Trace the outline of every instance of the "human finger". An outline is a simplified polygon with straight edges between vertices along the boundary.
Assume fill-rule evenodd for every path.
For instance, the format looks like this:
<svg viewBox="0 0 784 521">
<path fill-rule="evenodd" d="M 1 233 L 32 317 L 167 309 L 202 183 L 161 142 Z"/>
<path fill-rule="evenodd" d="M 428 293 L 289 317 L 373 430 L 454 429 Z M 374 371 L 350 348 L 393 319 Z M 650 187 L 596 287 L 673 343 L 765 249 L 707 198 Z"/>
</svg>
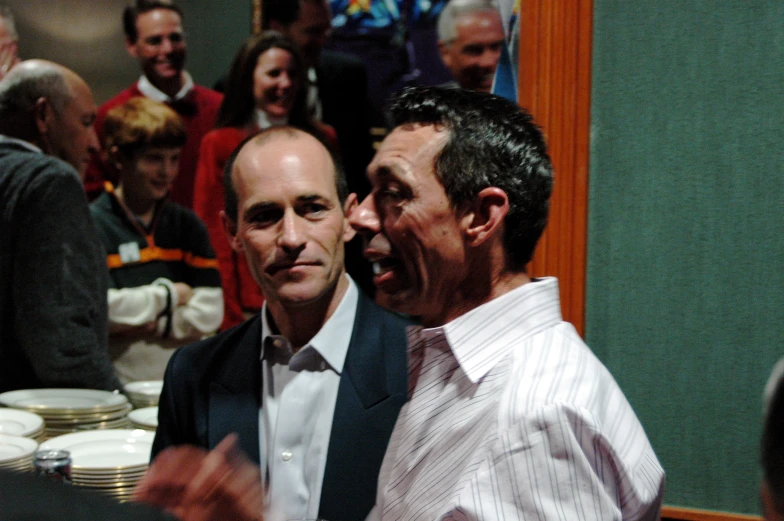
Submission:
<svg viewBox="0 0 784 521">
<path fill-rule="evenodd" d="M 180 503 L 188 487 L 190 477 L 197 472 L 206 454 L 205 450 L 190 446 L 169 447 L 160 453 L 153 462 L 137 486 L 134 492 L 134 500 L 144 502 L 162 508 L 171 507 Z"/>
</svg>

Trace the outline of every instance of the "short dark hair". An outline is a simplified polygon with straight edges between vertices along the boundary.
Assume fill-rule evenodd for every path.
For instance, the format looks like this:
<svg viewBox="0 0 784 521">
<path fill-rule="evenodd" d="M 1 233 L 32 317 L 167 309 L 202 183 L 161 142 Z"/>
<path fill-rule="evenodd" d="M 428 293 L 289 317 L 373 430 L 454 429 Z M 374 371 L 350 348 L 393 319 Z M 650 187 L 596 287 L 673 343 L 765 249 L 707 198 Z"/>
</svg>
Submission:
<svg viewBox="0 0 784 521">
<path fill-rule="evenodd" d="M 319 134 L 315 134 L 292 126 L 286 125 L 282 126 L 270 127 L 247 137 L 235 148 L 224 166 L 223 174 L 225 213 L 235 224 L 238 220 L 238 198 L 233 185 L 232 173 L 236 159 L 241 151 L 250 141 L 257 145 L 262 145 L 266 142 L 278 136 L 288 139 L 296 138 L 302 133 L 309 135 L 317 139 L 330 155 L 334 169 L 336 188 L 340 203 L 342 207 L 348 196 L 348 188 L 344 168 L 339 157 Z"/>
<path fill-rule="evenodd" d="M 507 194 L 510 209 L 505 219 L 504 246 L 509 267 L 516 270 L 524 270 L 546 225 L 553 182 L 552 167 L 543 135 L 530 114 L 511 101 L 489 93 L 432 87 L 413 87 L 405 90 L 394 99 L 390 110 L 394 127 L 410 125 L 432 125 L 449 131 L 448 139 L 435 160 L 435 173 L 443 185 L 453 209 L 469 203 L 486 187 L 498 187 Z"/>
<path fill-rule="evenodd" d="M 262 5 L 262 29 L 270 29 L 270 22 L 273 20 L 286 27 L 290 25 L 299 18 L 301 2 L 321 3 L 326 0 L 263 0 Z"/>
<path fill-rule="evenodd" d="M 287 26 L 296 21 L 299 15 L 299 0 L 263 0 L 262 7 L 262 28 L 269 29 L 271 20 L 274 20 L 283 25 Z"/>
<path fill-rule="evenodd" d="M 766 484 L 775 508 L 777 512 L 784 513 L 784 378 L 774 370 L 774 374 L 770 377 L 777 379 L 773 383 L 773 393 L 769 400 L 766 411 L 761 446 L 761 462 L 764 478 Z"/>
<path fill-rule="evenodd" d="M 181 10 L 172 0 L 134 0 L 133 4 L 129 5 L 124 8 L 122 20 L 124 32 L 128 41 L 135 44 L 139 36 L 136 23 L 139 16 L 147 12 L 158 9 L 165 9 L 173 11 L 179 15 L 181 20 L 185 18 Z"/>
<path fill-rule="evenodd" d="M 299 50 L 294 42 L 275 31 L 265 31 L 259 35 L 249 37 L 240 49 L 233 60 L 225 88 L 225 94 L 218 113 L 216 124 L 216 128 L 227 127 L 243 127 L 253 119 L 255 102 L 253 93 L 254 75 L 259 56 L 271 49 L 278 48 L 286 51 L 293 56 L 300 83 L 300 87 L 289 117 L 289 122 L 295 126 L 304 126 L 310 124 L 307 112 L 306 91 L 304 87 L 307 73 Z"/>
</svg>

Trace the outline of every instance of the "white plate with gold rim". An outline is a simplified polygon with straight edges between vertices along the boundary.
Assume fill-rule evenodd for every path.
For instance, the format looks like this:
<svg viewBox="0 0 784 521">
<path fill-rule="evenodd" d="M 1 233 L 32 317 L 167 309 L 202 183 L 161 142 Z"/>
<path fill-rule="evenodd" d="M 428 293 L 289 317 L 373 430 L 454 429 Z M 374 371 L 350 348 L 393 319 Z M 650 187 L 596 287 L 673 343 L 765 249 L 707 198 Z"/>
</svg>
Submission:
<svg viewBox="0 0 784 521">
<path fill-rule="evenodd" d="M 139 429 L 132 430 L 126 429 L 120 430 L 103 430 L 89 431 L 67 434 L 50 439 L 41 445 L 41 449 L 60 449 L 70 451 L 73 469 L 107 469 L 141 467 L 148 466 L 155 433 Z"/>
<path fill-rule="evenodd" d="M 131 395 L 137 394 L 146 398 L 158 397 L 161 393 L 163 385 L 163 381 L 158 380 L 156 381 L 144 381 L 130 382 L 124 386 L 125 392 Z"/>
<path fill-rule="evenodd" d="M 32 389 L 11 391 L 0 394 L 0 404 L 17 409 L 23 409 L 36 412 L 40 411 L 45 412 L 65 414 L 70 413 L 96 412 L 111 411 L 123 408 L 128 402 L 127 398 L 122 394 L 90 389 L 50 388 L 48 389 Z"/>
<path fill-rule="evenodd" d="M 128 419 L 132 422 L 138 425 L 155 429 L 158 425 L 158 406 L 154 407 L 149 407 L 133 410 L 128 415 Z"/>
<path fill-rule="evenodd" d="M 34 413 L 20 410 L 4 408 L 0 410 L 0 434 L 6 435 L 26 437 L 38 434 L 43 430 L 44 425 L 44 421 L 42 417 Z"/>
<path fill-rule="evenodd" d="M 10 463 L 30 457 L 35 452 L 38 447 L 38 443 L 31 439 L 18 436 L 0 435 L 0 463 Z"/>
</svg>

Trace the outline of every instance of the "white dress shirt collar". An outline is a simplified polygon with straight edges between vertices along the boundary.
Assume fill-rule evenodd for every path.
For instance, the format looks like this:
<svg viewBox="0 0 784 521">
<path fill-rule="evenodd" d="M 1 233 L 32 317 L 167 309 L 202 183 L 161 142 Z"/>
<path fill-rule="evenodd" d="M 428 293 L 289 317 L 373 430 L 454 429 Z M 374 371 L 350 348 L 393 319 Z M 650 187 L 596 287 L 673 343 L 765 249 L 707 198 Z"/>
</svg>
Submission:
<svg viewBox="0 0 784 521">
<path fill-rule="evenodd" d="M 259 109 L 255 109 L 255 116 L 254 120 L 256 125 L 259 130 L 263 130 L 270 127 L 277 126 L 285 125 L 289 122 L 287 117 L 281 118 L 272 118 L 267 115 L 264 111 Z"/>
<path fill-rule="evenodd" d="M 314 120 L 322 122 L 323 112 L 318 89 L 318 81 L 316 69 L 312 67 L 308 69 L 307 78 L 306 106 L 308 111 L 308 115 Z"/>
<path fill-rule="evenodd" d="M 300 355 L 305 356 L 306 347 L 310 347 L 317 351 L 337 374 L 341 374 L 353 330 L 354 322 L 358 300 L 358 289 L 350 276 L 344 275 L 348 280 L 348 287 L 337 308 L 330 318 L 325 323 L 316 335 L 291 358 L 290 364 Z M 266 301 L 262 307 L 261 313 L 262 323 L 262 337 L 261 358 L 264 359 L 266 339 L 274 335 L 270 325 Z"/>
<path fill-rule="evenodd" d="M 527 338 L 562 321 L 560 309 L 558 281 L 553 276 L 533 280 L 466 313 L 441 327 L 425 329 L 417 326 L 409 331 L 409 364 L 413 365 L 421 357 L 424 346 L 436 344 L 439 338 L 445 337 L 460 366 L 473 383 L 477 383 L 521 341 L 520 330 L 526 331 Z M 493 320 L 494 328 L 479 327 L 489 320 Z M 524 317 L 521 324 L 520 316 Z"/>
<path fill-rule="evenodd" d="M 0 135 L 0 143 L 13 143 L 23 147 L 31 151 L 39 153 L 44 153 L 41 149 L 35 145 L 27 141 L 1 134 Z"/>
<path fill-rule="evenodd" d="M 164 93 L 154 86 L 145 75 L 142 75 L 138 81 L 137 86 L 141 93 L 148 98 L 161 103 L 183 99 L 194 88 L 194 83 L 191 76 L 187 71 L 182 71 L 184 82 L 183 86 L 173 98 Z"/>
</svg>

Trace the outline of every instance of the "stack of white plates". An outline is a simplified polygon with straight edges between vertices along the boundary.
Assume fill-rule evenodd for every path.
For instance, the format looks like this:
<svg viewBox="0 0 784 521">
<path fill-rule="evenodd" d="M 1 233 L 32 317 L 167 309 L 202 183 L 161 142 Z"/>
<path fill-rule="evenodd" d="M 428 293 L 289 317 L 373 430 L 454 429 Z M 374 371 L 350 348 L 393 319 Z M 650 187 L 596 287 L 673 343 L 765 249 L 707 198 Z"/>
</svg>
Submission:
<svg viewBox="0 0 784 521">
<path fill-rule="evenodd" d="M 163 381 L 139 381 L 126 384 L 124 388 L 126 394 L 133 405 L 135 409 L 157 406 L 163 385 Z"/>
<path fill-rule="evenodd" d="M 21 472 L 29 472 L 33 470 L 33 462 L 34 454 L 38 447 L 38 442 L 25 437 L 6 435 L 0 434 L 0 468 Z"/>
<path fill-rule="evenodd" d="M 148 468 L 154 434 L 143 430 L 103 430 L 98 431 L 73 433 L 50 439 L 41 445 L 40 450 L 56 449 L 69 451 L 72 459 L 71 476 L 73 485 L 95 489 L 122 501 L 130 500 L 135 487 Z"/>
<path fill-rule="evenodd" d="M 45 422 L 45 437 L 49 438 L 68 433 L 86 430 L 126 428 L 130 425 L 127 414 L 132 408 L 124 395 L 105 391 L 82 389 L 67 389 L 35 389 L 12 391 L 0 394 L 0 404 L 13 408 L 35 413 L 41 416 Z"/>
<path fill-rule="evenodd" d="M 131 411 L 128 415 L 132 428 L 144 429 L 146 430 L 155 431 L 158 424 L 158 407 L 148 407 Z"/>
<path fill-rule="evenodd" d="M 5 408 L 0 408 L 0 435 L 9 435 L 30 438 L 40 443 L 44 437 L 44 421 L 42 417 L 34 413 L 25 411 Z"/>
</svg>

